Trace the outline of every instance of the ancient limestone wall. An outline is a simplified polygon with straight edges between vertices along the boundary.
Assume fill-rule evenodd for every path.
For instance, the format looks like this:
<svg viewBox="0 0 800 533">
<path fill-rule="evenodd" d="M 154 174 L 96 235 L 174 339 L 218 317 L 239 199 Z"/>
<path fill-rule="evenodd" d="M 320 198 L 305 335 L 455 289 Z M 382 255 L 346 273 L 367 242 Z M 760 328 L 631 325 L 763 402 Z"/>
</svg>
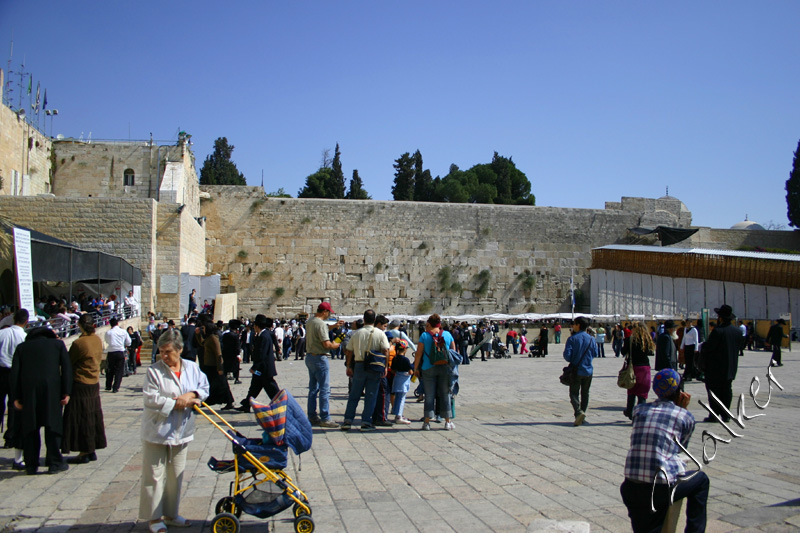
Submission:
<svg viewBox="0 0 800 533">
<path fill-rule="evenodd" d="M 50 139 L 22 119 L 18 117 L 16 113 L 4 105 L 0 104 L 0 173 L 3 183 L 0 194 L 9 196 L 36 195 L 50 192 L 50 166 L 51 144 Z"/>
<path fill-rule="evenodd" d="M 569 311 L 570 277 L 580 291 L 578 304 L 588 305 L 588 271 L 591 248 L 615 242 L 624 235 L 626 228 L 637 225 L 645 214 L 658 223 L 672 223 L 680 217 L 680 202 L 666 202 L 662 222 L 656 210 L 645 212 L 620 209 L 582 209 L 426 203 L 267 198 L 259 187 L 201 186 L 211 197 L 201 203 L 201 214 L 207 216 L 207 271 L 223 275 L 223 284 L 238 293 L 239 313 L 250 315 L 259 312 L 280 316 L 310 311 L 321 299 L 331 299 L 338 314 L 359 314 L 368 306 L 386 313 L 422 313 L 433 310 L 449 313 L 546 312 Z"/>
<path fill-rule="evenodd" d="M 53 236 L 89 250 L 97 250 L 122 257 L 142 270 L 142 308 L 144 312 L 155 307 L 152 289 L 153 276 L 156 271 L 156 201 L 148 199 L 55 198 L 51 197 L 18 197 L 0 196 L 0 212 L 12 222 Z"/>
</svg>

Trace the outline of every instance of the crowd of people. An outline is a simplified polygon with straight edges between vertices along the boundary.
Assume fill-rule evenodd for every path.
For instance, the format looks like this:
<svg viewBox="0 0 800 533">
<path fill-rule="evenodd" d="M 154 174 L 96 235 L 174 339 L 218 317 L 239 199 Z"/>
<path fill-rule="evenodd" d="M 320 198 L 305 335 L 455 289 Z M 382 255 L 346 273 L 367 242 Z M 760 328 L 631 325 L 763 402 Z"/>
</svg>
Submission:
<svg viewBox="0 0 800 533">
<path fill-rule="evenodd" d="M 350 323 L 334 319 L 330 302 L 320 302 L 312 318 L 277 321 L 262 315 L 223 322 L 213 321 L 213 304 L 193 305 L 179 325 L 150 313 L 146 332 L 153 344 L 153 357 L 144 379 L 144 412 L 141 432 L 144 450 L 139 518 L 149 522 L 152 533 L 163 533 L 167 527 L 189 525 L 179 514 L 180 490 L 187 448 L 194 431 L 192 408 L 202 401 L 247 413 L 263 389 L 268 401 L 279 393 L 277 362 L 286 359 L 303 360 L 308 373 L 307 415 L 312 426 L 349 431 L 356 422 L 356 411 L 363 400 L 359 429 L 368 433 L 382 426 L 409 426 L 413 422 L 404 416 L 405 401 L 413 383 L 424 406 L 420 429 L 430 431 L 432 422 L 443 422 L 442 430 L 455 430 L 453 401 L 458 392 L 458 367 L 479 356 L 486 362 L 499 352 L 531 357 L 546 356 L 550 340 L 561 343 L 561 322 L 539 324 L 539 334 L 529 343 L 528 324 L 445 322 L 435 313 L 420 323 L 403 323 L 367 309 L 361 318 Z M 604 343 L 609 342 L 616 357 L 624 357 L 633 370 L 635 382 L 627 391 L 623 415 L 632 421 L 631 443 L 621 492 L 635 531 L 648 530 L 664 521 L 670 487 L 680 485 L 673 498 L 688 497 L 687 523 L 704 524 L 709 482 L 705 474 L 684 472 L 677 443 L 687 446 L 696 420 L 686 409 L 685 382 L 704 381 L 711 412 L 704 422 L 729 421 L 733 384 L 742 352 L 752 341 L 751 324 L 737 323 L 731 306 L 721 305 L 707 335 L 689 319 L 678 324 L 671 320 L 649 327 L 642 322 L 619 323 L 607 328 L 579 316 L 569 326 L 562 356 L 573 369 L 568 394 L 576 427 L 586 423 L 595 359 L 605 357 Z M 39 467 L 40 431 L 44 427 L 47 473 L 56 473 L 97 459 L 97 451 L 107 447 L 100 393 L 100 378 L 105 360 L 105 390 L 114 393 L 120 390 L 122 378 L 140 366 L 141 335 L 132 327 L 122 330 L 115 315 L 99 323 L 95 311 L 76 314 L 79 337 L 66 349 L 56 330 L 46 325 L 33 328 L 27 311 L 21 308 L 0 331 L 0 419 L 8 401 L 5 445 L 15 449 L 14 468 L 35 475 Z M 342 359 L 349 384 L 347 403 L 341 423 L 333 420 L 330 408 L 330 360 Z M 773 348 L 771 364 L 782 365 L 780 347 L 785 336 L 783 320 L 777 320 L 764 340 Z M 655 480 L 655 515 L 641 513 L 641 484 Z M 241 365 L 249 365 L 250 382 L 246 395 L 236 404 L 229 382 L 241 383 Z M 102 339 L 94 331 L 98 325 L 110 326 Z M 651 389 L 657 400 L 648 404 Z M 651 358 L 657 375 L 651 377 Z"/>
</svg>

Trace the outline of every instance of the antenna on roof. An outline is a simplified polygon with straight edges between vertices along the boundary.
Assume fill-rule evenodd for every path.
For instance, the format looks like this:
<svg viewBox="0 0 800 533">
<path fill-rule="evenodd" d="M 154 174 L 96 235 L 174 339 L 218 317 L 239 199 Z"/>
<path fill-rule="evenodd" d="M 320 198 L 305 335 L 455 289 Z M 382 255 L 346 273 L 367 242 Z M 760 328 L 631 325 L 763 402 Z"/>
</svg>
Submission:
<svg viewBox="0 0 800 533">
<path fill-rule="evenodd" d="M 666 186 L 666 196 L 669 196 L 669 188 L 670 187 Z"/>
<path fill-rule="evenodd" d="M 262 168 L 261 177 L 261 186 L 263 190 L 264 184 L 264 172 Z"/>
</svg>

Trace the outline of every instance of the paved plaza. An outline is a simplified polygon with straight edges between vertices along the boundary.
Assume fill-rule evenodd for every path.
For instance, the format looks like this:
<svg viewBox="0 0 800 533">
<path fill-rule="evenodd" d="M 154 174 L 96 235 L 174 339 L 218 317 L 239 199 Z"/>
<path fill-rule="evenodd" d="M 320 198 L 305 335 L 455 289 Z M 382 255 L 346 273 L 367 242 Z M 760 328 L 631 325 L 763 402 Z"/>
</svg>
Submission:
<svg viewBox="0 0 800 533">
<path fill-rule="evenodd" d="M 493 360 L 461 367 L 461 389 L 456 406 L 455 431 L 420 431 L 420 422 L 401 428 L 380 428 L 375 433 L 315 429 L 313 449 L 300 457 L 291 456 L 287 472 L 309 496 L 317 532 L 483 532 L 520 532 L 541 530 L 558 521 L 586 531 L 630 531 L 630 525 L 619 492 L 631 425 L 622 414 L 626 393 L 615 385 L 621 358 L 597 359 L 586 424 L 575 428 L 566 388 L 557 381 L 563 365 L 563 345 L 550 344 L 549 357 Z M 784 354 L 784 366 L 772 371 L 785 390 L 773 389 L 770 404 L 762 411 L 755 408 L 749 394 L 752 377 L 761 377 L 760 404 L 767 400 L 766 374 L 769 353 L 747 351 L 740 364 L 733 395 L 745 394 L 746 415 L 764 414 L 747 422 L 730 444 L 718 444 L 715 459 L 703 467 L 710 477 L 709 531 L 795 531 L 800 529 L 800 431 L 798 423 L 800 368 L 797 352 Z M 98 462 L 73 466 L 65 474 L 27 476 L 11 469 L 13 450 L 0 451 L 0 529 L 22 531 L 148 531 L 144 523 L 137 523 L 141 461 L 139 430 L 142 407 L 140 374 L 125 379 L 119 394 L 102 393 L 109 448 L 98 452 Z M 188 456 L 181 513 L 195 523 L 188 531 L 209 531 L 216 502 L 228 493 L 233 474 L 215 474 L 205 465 L 210 457 L 232 457 L 230 445 L 216 429 L 201 418 Z M 305 408 L 307 374 L 303 361 L 278 362 L 278 384 L 290 390 Z M 347 382 L 342 361 L 332 361 L 332 415 L 340 423 L 346 402 Z M 293 532 L 290 510 L 263 521 L 243 514 L 243 530 Z M 250 438 L 261 435 L 252 414 L 225 412 L 225 418 Z M 702 429 L 729 437 L 720 424 L 698 424 L 688 450 L 698 461 L 702 456 Z M 703 383 L 691 382 L 685 388 L 693 395 L 691 410 L 698 420 L 707 414 L 697 401 L 706 397 Z M 422 416 L 422 405 L 411 401 L 405 415 L 414 421 Z M 232 388 L 237 401 L 246 393 L 249 378 Z M 713 442 L 706 449 L 713 455 Z"/>
</svg>

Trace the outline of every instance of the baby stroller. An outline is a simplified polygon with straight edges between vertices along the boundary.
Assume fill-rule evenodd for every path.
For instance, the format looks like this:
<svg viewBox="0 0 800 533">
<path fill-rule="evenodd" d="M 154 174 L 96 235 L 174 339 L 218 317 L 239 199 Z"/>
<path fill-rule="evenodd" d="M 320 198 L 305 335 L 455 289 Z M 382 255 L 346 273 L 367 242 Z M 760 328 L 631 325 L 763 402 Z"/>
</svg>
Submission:
<svg viewBox="0 0 800 533">
<path fill-rule="evenodd" d="M 542 351 L 540 346 L 536 345 L 532 345 L 528 354 L 528 357 L 542 357 Z"/>
<path fill-rule="evenodd" d="M 495 338 L 492 343 L 492 348 L 494 358 L 510 358 L 511 356 L 508 347 L 497 338 Z"/>
<path fill-rule="evenodd" d="M 215 508 L 216 515 L 212 522 L 211 533 L 238 533 L 240 529 L 239 519 L 243 512 L 260 518 L 273 516 L 293 506 L 294 526 L 296 533 L 312 533 L 315 527 L 307 496 L 300 490 L 283 470 L 287 466 L 288 446 L 298 454 L 310 449 L 313 434 L 310 423 L 300 407 L 288 391 L 282 389 L 268 406 L 251 400 L 250 405 L 253 409 L 257 420 L 264 430 L 264 439 L 249 439 L 237 431 L 204 402 L 201 406 L 208 410 L 226 426 L 227 430 L 217 423 L 199 407 L 194 408 L 231 441 L 234 455 L 233 459 L 221 461 L 212 456 L 207 463 L 212 471 L 222 474 L 233 472 L 235 477 L 230 486 L 229 496 L 220 499 Z"/>
</svg>

